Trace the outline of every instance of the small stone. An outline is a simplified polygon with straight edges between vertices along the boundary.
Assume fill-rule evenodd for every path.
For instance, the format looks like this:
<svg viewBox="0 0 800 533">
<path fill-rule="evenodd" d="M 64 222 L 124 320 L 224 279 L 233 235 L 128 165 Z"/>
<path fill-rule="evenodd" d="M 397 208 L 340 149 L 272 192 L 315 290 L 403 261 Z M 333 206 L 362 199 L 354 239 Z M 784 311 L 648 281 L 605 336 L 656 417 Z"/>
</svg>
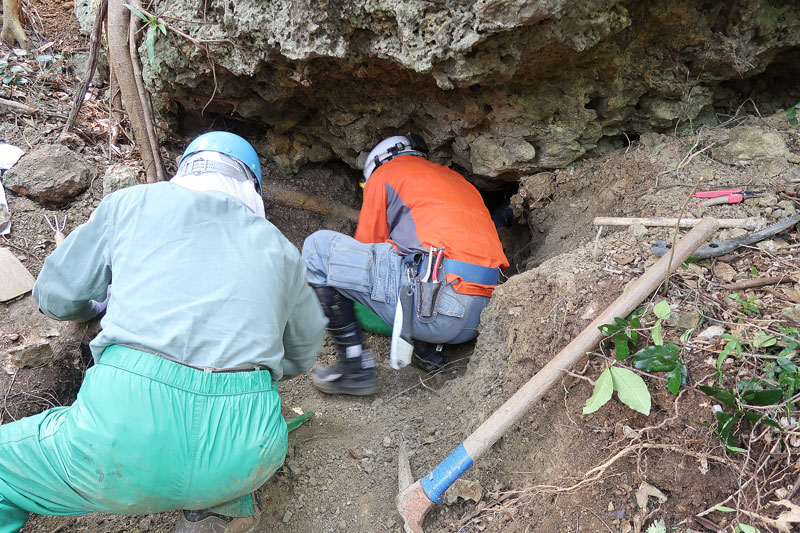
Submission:
<svg viewBox="0 0 800 533">
<path fill-rule="evenodd" d="M 103 195 L 104 197 L 118 190 L 139 184 L 138 183 L 134 171 L 125 164 L 119 163 L 111 166 L 107 169 L 103 177 Z"/>
<path fill-rule="evenodd" d="M 629 233 L 635 236 L 637 240 L 641 241 L 648 235 L 649 231 L 643 224 L 633 224 L 628 228 Z"/>
<path fill-rule="evenodd" d="M 701 317 L 699 313 L 688 313 L 682 314 L 673 312 L 668 319 L 668 323 L 681 330 L 687 330 L 695 327 L 700 323 Z"/>
<path fill-rule="evenodd" d="M 760 250 L 768 252 L 774 252 L 777 248 L 773 240 L 759 241 L 756 245 Z"/>
<path fill-rule="evenodd" d="M 698 339 L 709 339 L 723 335 L 727 331 L 723 327 L 714 325 L 716 326 L 711 326 L 705 329 L 700 333 L 697 336 Z"/>
<path fill-rule="evenodd" d="M 770 207 L 778 205 L 778 198 L 774 195 L 768 193 L 758 199 L 758 205 L 761 207 Z"/>
<path fill-rule="evenodd" d="M 53 354 L 52 346 L 46 341 L 37 341 L 22 346 L 9 349 L 8 352 L 11 356 L 11 361 L 14 366 L 21 368 L 41 366 L 49 361 Z"/>
<path fill-rule="evenodd" d="M 77 152 L 81 151 L 85 146 L 85 142 L 82 138 L 75 134 L 70 132 L 61 134 L 58 140 L 61 144 Z"/>
<path fill-rule="evenodd" d="M 286 511 L 282 519 L 282 521 L 285 525 L 286 524 L 290 521 L 292 517 L 292 513 L 290 510 L 286 510 Z"/>
<path fill-rule="evenodd" d="M 392 446 L 392 441 L 390 437 L 388 436 L 384 437 L 384 438 L 382 443 L 384 447 L 388 448 Z"/>
<path fill-rule="evenodd" d="M 782 314 L 792 320 L 796 323 L 800 323 L 800 304 L 784 308 L 781 312 Z"/>
<path fill-rule="evenodd" d="M 383 406 L 384 400 L 381 398 L 377 398 L 377 399 L 373 401 L 372 406 L 376 408 L 381 406 L 382 404 Z"/>
</svg>

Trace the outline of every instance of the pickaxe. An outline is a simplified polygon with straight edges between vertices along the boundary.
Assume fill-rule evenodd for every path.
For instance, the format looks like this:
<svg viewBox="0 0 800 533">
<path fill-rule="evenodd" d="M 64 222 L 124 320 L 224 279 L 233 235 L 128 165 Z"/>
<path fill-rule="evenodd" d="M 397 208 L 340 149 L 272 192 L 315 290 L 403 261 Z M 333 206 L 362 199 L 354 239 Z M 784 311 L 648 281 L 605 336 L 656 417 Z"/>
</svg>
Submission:
<svg viewBox="0 0 800 533">
<path fill-rule="evenodd" d="M 423 533 L 422 525 L 427 512 L 435 505 L 441 503 L 444 492 L 514 424 L 521 418 L 531 404 L 543 396 L 562 374 L 581 360 L 603 338 L 598 326 L 613 322 L 613 318 L 627 316 L 679 266 L 718 229 L 718 221 L 714 219 L 704 219 L 676 244 L 673 254 L 665 255 L 634 282 L 588 326 L 472 433 L 444 460 L 424 477 L 403 488 L 403 485 L 413 480 L 404 444 L 400 446 L 399 471 L 400 492 L 397 498 L 397 508 L 404 521 L 406 533 Z"/>
</svg>

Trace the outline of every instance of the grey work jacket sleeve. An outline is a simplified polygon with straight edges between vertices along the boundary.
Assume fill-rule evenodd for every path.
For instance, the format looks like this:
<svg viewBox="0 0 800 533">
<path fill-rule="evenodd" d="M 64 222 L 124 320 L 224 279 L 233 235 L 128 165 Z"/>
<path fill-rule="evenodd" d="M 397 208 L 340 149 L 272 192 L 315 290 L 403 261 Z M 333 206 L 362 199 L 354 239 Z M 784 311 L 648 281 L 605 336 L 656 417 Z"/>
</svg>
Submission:
<svg viewBox="0 0 800 533">
<path fill-rule="evenodd" d="M 56 320 L 69 320 L 79 322 L 88 321 L 96 316 L 97 308 L 93 301 L 101 302 L 106 299 L 107 289 L 111 281 L 110 240 L 108 228 L 109 222 L 110 201 L 103 200 L 88 221 L 71 232 L 64 241 L 47 257 L 33 289 L 33 297 L 44 314 Z"/>
<path fill-rule="evenodd" d="M 309 369 L 313 363 L 320 348 L 323 343 L 327 321 L 320 304 L 312 289 L 305 282 L 305 265 L 299 261 L 295 284 L 296 289 L 292 315 L 288 321 L 283 335 L 284 357 L 281 361 L 284 377 L 293 377 Z"/>
</svg>

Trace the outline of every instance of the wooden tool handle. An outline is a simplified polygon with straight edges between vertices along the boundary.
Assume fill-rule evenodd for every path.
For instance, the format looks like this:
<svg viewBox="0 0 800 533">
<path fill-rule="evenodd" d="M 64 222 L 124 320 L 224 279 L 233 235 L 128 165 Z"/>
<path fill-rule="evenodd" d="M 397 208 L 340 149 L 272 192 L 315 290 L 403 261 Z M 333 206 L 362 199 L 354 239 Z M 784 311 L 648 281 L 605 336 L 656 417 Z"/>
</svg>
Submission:
<svg viewBox="0 0 800 533">
<path fill-rule="evenodd" d="M 723 197 L 710 198 L 702 201 L 697 204 L 697 207 L 708 207 L 716 205 L 721 205 L 730 203 L 728 196 L 721 196 Z"/>
<path fill-rule="evenodd" d="M 632 284 L 571 342 L 471 434 L 463 443 L 464 448 L 473 461 L 482 456 L 525 412 L 532 403 L 542 397 L 555 382 L 562 376 L 562 372 L 572 367 L 578 362 L 603 338 L 598 327 L 612 322 L 615 317 L 625 317 L 631 312 L 664 281 L 666 274 L 672 272 L 679 266 L 701 245 L 708 240 L 718 228 L 717 219 L 703 219 L 703 220 L 677 243 L 671 264 L 669 254 L 665 255 Z"/>
</svg>

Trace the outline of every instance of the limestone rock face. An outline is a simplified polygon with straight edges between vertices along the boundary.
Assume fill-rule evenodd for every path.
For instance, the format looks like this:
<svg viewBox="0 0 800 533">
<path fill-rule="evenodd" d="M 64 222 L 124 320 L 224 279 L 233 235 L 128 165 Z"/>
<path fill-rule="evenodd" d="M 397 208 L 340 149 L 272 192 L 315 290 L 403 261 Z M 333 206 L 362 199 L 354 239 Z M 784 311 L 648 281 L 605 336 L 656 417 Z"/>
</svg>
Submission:
<svg viewBox="0 0 800 533">
<path fill-rule="evenodd" d="M 790 2 L 771 0 L 729 3 L 694 0 L 588 0 L 580 3 L 565 0 L 343 1 L 173 0 L 163 5 L 165 20 L 197 38 L 219 40 L 209 45 L 209 53 L 179 36 L 155 40 L 155 65 L 150 65 L 142 45 L 145 78 L 163 115 L 182 118 L 206 106 L 205 113 L 234 114 L 271 132 L 261 152 L 293 171 L 306 163 L 338 158 L 356 169 L 372 146 L 387 135 L 416 131 L 425 137 L 437 162 L 454 163 L 478 177 L 506 180 L 537 170 L 563 167 L 581 156 L 603 153 L 650 131 L 672 131 L 676 125 L 703 122 L 729 102 L 733 110 L 752 95 L 762 113 L 788 107 L 800 100 L 800 11 Z M 87 27 L 89 0 L 76 0 L 75 7 Z"/>
<path fill-rule="evenodd" d="M 73 198 L 87 189 L 96 173 L 95 167 L 87 162 L 77 153 L 63 145 L 45 145 L 30 152 L 21 158 L 17 164 L 4 175 L 4 185 L 9 189 L 48 207 L 59 207 L 68 204 Z"/>
</svg>

